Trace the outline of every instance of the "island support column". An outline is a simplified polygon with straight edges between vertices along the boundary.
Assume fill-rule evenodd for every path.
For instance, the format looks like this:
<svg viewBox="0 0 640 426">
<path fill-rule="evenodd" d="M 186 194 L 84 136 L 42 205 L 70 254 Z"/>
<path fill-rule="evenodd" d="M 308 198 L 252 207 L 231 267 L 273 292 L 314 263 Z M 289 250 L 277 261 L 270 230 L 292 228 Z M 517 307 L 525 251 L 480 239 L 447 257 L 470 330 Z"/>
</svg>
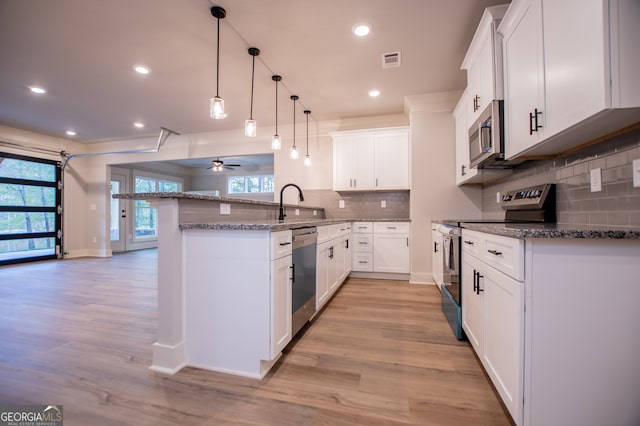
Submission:
<svg viewBox="0 0 640 426">
<path fill-rule="evenodd" d="M 151 201 L 152 205 L 158 209 L 158 291 L 157 312 L 158 318 L 157 341 L 153 346 L 153 363 L 150 369 L 156 371 L 173 375 L 186 365 L 185 358 L 183 328 L 183 284 L 182 233 L 179 228 L 179 200 L 172 198 L 166 199 L 158 199 Z"/>
</svg>

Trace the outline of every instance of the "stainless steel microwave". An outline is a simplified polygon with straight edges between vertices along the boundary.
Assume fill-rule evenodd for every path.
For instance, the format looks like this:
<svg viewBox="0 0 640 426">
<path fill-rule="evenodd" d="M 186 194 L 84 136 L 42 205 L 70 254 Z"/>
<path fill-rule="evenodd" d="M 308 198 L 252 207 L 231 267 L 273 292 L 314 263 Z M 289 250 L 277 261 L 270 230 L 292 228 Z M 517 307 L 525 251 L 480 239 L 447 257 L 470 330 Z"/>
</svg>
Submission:
<svg viewBox="0 0 640 426">
<path fill-rule="evenodd" d="M 501 100 L 493 100 L 481 114 L 474 124 L 469 128 L 469 145 L 470 167 L 487 168 L 493 167 L 502 168 L 511 166 L 504 161 L 503 101 Z"/>
</svg>

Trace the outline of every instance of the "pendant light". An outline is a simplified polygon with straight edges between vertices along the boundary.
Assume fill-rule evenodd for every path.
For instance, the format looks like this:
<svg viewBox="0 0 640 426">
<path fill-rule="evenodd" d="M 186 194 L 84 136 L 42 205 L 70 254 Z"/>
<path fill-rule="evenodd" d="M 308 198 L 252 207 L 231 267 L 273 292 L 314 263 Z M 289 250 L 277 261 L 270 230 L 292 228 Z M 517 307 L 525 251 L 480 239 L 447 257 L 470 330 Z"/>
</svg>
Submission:
<svg viewBox="0 0 640 426">
<path fill-rule="evenodd" d="M 309 143 L 309 114 L 312 112 L 309 110 L 304 110 L 304 114 L 306 115 L 306 155 L 304 161 L 304 165 L 308 167 L 309 166 L 311 165 L 311 159 L 310 159 L 308 147 Z"/>
<path fill-rule="evenodd" d="M 295 144 L 295 115 L 296 101 L 300 98 L 296 95 L 291 95 L 290 98 L 293 102 L 294 107 L 293 110 L 293 144 L 290 151 L 290 158 L 293 159 L 298 159 L 299 157 L 299 152 L 298 154 L 297 148 Z"/>
<path fill-rule="evenodd" d="M 282 80 L 282 77 L 279 75 L 273 75 L 272 79 L 275 83 L 276 87 L 276 91 L 275 114 L 275 133 L 272 138 L 271 147 L 272 150 L 281 150 L 281 139 L 278 133 L 278 82 Z"/>
<path fill-rule="evenodd" d="M 248 48 L 248 52 L 252 57 L 252 69 L 251 92 L 250 115 L 249 119 L 245 120 L 245 136 L 250 137 L 256 137 L 256 121 L 252 118 L 253 102 L 254 83 L 255 63 L 255 57 L 260 54 L 260 49 L 253 47 Z"/>
<path fill-rule="evenodd" d="M 226 10 L 218 6 L 214 6 L 210 8 L 211 15 L 217 18 L 217 44 L 216 67 L 216 96 L 210 99 L 210 117 L 216 119 L 222 119 L 226 117 L 224 106 L 224 100 L 219 95 L 219 63 L 220 41 L 220 20 L 226 17 Z"/>
</svg>

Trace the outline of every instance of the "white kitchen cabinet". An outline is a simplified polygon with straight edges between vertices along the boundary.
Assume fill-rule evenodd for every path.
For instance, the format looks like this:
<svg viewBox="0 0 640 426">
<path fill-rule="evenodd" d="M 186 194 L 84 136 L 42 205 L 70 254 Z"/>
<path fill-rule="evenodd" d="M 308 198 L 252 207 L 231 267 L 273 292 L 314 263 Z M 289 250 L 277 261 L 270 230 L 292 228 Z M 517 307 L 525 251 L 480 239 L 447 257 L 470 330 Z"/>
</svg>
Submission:
<svg viewBox="0 0 640 426">
<path fill-rule="evenodd" d="M 443 249 L 443 236 L 439 229 L 439 225 L 433 223 L 432 228 L 432 270 L 433 280 L 436 285 L 441 288 L 443 281 L 443 270 L 444 266 Z"/>
<path fill-rule="evenodd" d="M 523 254 L 516 248 L 525 246 L 523 241 L 509 238 L 479 234 L 463 229 L 463 239 L 473 237 L 475 243 L 481 248 L 463 245 L 462 264 L 462 308 L 463 328 L 489 376 L 514 420 L 522 418 L 523 382 L 524 296 L 524 284 L 501 271 L 519 271 L 519 264 L 513 265 L 506 261 L 497 264 L 500 270 L 485 261 L 485 255 L 502 258 L 503 254 L 494 247 L 516 247 L 515 253 Z M 479 251 L 481 256 L 475 257 Z"/>
<path fill-rule="evenodd" d="M 352 226 L 353 236 L 352 272 L 373 272 L 373 222 L 354 222 Z"/>
<path fill-rule="evenodd" d="M 330 298 L 349 275 L 352 261 L 350 244 L 351 228 L 351 223 L 340 224 L 318 227 L 318 234 L 328 235 L 329 239 L 323 237 L 323 242 L 317 245 L 316 257 L 316 310 L 319 310 Z"/>
<path fill-rule="evenodd" d="M 396 273 L 410 273 L 409 223 L 405 222 L 374 222 L 373 265 L 373 272 Z"/>
<path fill-rule="evenodd" d="M 637 71 L 640 66 L 640 56 L 637 52 L 637 42 L 640 38 L 640 3 L 633 0 L 514 0 L 499 27 L 503 40 L 506 157 L 510 159 L 518 157 L 558 154 L 635 123 L 640 115 L 640 84 L 637 78 Z"/>
<path fill-rule="evenodd" d="M 517 425 L 575 424 L 593 426 L 605 424 L 636 425 L 638 421 L 637 403 L 640 399 L 640 371 L 637 367 L 637 354 L 640 349 L 640 341 L 629 336 L 630 325 L 640 323 L 640 311 L 636 308 L 640 290 L 637 278 L 640 274 L 640 241 L 632 239 L 588 238 L 534 238 L 523 240 L 503 237 L 464 229 L 462 264 L 462 291 L 463 327 L 483 366 Z M 613 288 L 602 283 L 616 283 Z"/>
<path fill-rule="evenodd" d="M 503 92 L 502 83 L 502 47 L 496 38 L 497 26 L 507 9 L 509 5 L 500 5 L 486 8 L 462 64 L 462 69 L 467 70 L 467 96 L 464 103 L 467 114 L 468 123 L 473 123 L 490 103 L 495 99 L 502 99 Z"/>
<path fill-rule="evenodd" d="M 275 359 L 278 355 L 291 340 L 292 336 L 291 314 L 292 308 L 292 294 L 291 275 L 292 257 L 289 253 L 289 255 L 273 260 L 271 265 L 272 297 L 271 304 L 273 314 L 271 318 L 271 359 Z"/>
<path fill-rule="evenodd" d="M 332 132 L 334 151 L 334 191 L 391 190 L 402 190 L 409 189 L 409 128 L 403 127 L 399 128 L 380 129 L 340 132 Z"/>
</svg>

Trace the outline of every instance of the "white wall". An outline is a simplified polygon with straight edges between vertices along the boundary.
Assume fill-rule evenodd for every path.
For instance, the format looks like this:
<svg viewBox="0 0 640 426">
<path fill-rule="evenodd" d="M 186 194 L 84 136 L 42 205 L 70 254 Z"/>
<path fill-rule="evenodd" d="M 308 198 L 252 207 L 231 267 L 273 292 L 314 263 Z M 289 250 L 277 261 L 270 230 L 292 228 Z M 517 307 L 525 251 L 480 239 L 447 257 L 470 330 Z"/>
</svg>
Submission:
<svg viewBox="0 0 640 426">
<path fill-rule="evenodd" d="M 411 130 L 411 224 L 412 228 L 411 263 L 411 282 L 433 283 L 431 260 L 431 249 L 433 245 L 431 237 L 431 221 L 440 219 L 481 218 L 482 198 L 481 188 L 458 188 L 455 182 L 455 125 L 452 112 L 462 92 L 445 92 L 407 97 L 405 109 L 409 110 Z"/>
</svg>

